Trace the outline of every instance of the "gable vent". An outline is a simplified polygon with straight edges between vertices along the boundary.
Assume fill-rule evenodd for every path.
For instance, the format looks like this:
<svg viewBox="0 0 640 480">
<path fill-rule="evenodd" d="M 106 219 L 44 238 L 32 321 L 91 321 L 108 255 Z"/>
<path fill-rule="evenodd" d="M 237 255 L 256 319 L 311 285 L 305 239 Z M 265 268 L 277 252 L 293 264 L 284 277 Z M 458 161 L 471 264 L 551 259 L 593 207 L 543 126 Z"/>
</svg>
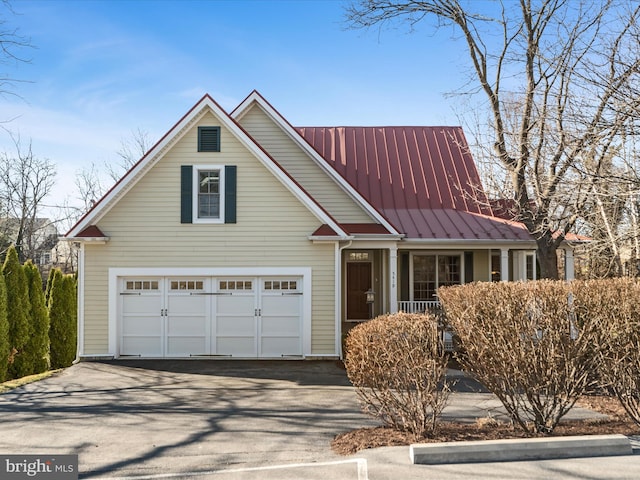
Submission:
<svg viewBox="0 0 640 480">
<path fill-rule="evenodd" d="M 202 127 L 198 127 L 198 152 L 220 152 L 220 127 L 200 126 Z"/>
</svg>

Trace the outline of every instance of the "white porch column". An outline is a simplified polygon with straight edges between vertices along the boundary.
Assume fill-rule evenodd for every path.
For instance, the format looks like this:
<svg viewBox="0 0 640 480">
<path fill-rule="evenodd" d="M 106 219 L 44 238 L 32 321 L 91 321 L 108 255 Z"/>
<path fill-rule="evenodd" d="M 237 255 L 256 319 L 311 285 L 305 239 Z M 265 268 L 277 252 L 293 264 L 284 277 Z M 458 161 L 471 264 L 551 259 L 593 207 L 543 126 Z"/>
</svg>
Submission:
<svg viewBox="0 0 640 480">
<path fill-rule="evenodd" d="M 564 248 L 565 256 L 565 280 L 573 280 L 575 277 L 575 269 L 574 254 L 573 249 L 569 248 Z"/>
<path fill-rule="evenodd" d="M 389 247 L 389 313 L 396 313 L 398 310 L 398 299 L 397 276 L 397 246 Z"/>
<path fill-rule="evenodd" d="M 501 248 L 500 253 L 501 251 L 501 281 L 509 281 L 509 250 L 506 248 Z"/>
</svg>

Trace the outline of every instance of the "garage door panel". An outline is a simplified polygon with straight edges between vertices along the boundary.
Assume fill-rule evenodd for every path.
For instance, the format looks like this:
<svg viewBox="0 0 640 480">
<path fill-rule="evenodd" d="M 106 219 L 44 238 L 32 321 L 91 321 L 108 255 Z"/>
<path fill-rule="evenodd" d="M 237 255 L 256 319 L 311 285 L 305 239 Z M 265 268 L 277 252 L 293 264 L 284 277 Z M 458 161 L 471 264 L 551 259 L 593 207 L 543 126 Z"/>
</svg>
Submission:
<svg viewBox="0 0 640 480">
<path fill-rule="evenodd" d="M 270 356 L 275 357 L 285 355 L 290 355 L 294 356 L 301 355 L 300 339 L 297 336 L 288 338 L 284 337 L 268 338 L 270 337 L 262 337 L 261 342 L 261 352 L 263 356 Z"/>
<path fill-rule="evenodd" d="M 218 337 L 216 340 L 216 353 L 219 355 L 229 355 L 237 357 L 256 357 L 256 350 L 255 337 Z"/>
<path fill-rule="evenodd" d="M 221 296 L 217 298 L 217 311 L 221 314 L 225 314 L 245 316 L 255 316 L 255 301 L 253 295 L 230 295 L 228 296 Z"/>
<path fill-rule="evenodd" d="M 122 310 L 124 315 L 139 314 L 147 314 L 150 312 L 160 313 L 161 297 L 158 295 L 151 295 L 129 296 L 122 296 Z"/>
<path fill-rule="evenodd" d="M 273 317 L 263 317 L 262 322 L 262 335 L 286 335 L 299 336 L 299 328 L 300 320 L 299 316 L 291 316 L 287 317 L 281 316 Z"/>
<path fill-rule="evenodd" d="M 126 322 L 124 322 L 123 329 L 123 335 L 162 336 L 162 321 L 160 316 L 137 316 L 135 317 L 128 317 Z"/>
<path fill-rule="evenodd" d="M 168 317 L 167 322 L 167 334 L 170 336 L 178 336 L 182 335 L 191 336 L 196 335 L 205 336 L 207 331 L 208 318 L 205 316 L 194 316 L 192 317 Z"/>
<path fill-rule="evenodd" d="M 158 357 L 163 356 L 162 343 L 162 336 L 138 336 L 134 337 L 128 336 L 130 337 L 124 337 L 122 341 L 122 355 L 134 355 Z"/>
<path fill-rule="evenodd" d="M 296 295 L 265 296 L 262 297 L 262 309 L 263 315 L 275 314 L 289 316 L 300 316 L 300 296 Z"/>
<path fill-rule="evenodd" d="M 206 343 L 206 338 L 202 337 L 170 337 L 167 341 L 167 351 L 169 356 L 179 356 L 202 355 L 208 354 L 208 349 Z"/>
<path fill-rule="evenodd" d="M 220 336 L 255 336 L 256 320 L 254 316 L 248 317 L 238 317 L 236 316 L 232 317 L 218 316 L 216 320 L 216 334 Z"/>
<path fill-rule="evenodd" d="M 170 312 L 185 312 L 181 314 L 189 314 L 189 312 L 204 312 L 207 310 L 208 298 L 202 295 L 170 295 L 167 300 L 167 305 Z"/>
</svg>

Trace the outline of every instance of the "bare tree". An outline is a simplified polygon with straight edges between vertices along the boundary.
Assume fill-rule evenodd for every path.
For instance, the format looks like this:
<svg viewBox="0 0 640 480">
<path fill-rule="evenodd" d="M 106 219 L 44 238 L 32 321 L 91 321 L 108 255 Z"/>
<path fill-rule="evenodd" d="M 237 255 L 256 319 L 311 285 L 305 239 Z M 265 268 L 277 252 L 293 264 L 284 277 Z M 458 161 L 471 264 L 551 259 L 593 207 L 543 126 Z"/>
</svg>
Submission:
<svg viewBox="0 0 640 480">
<path fill-rule="evenodd" d="M 76 219 L 93 207 L 93 206 L 101 197 L 105 191 L 100 173 L 96 167 L 95 163 L 91 163 L 90 168 L 84 168 L 76 173 L 75 183 L 77 190 L 79 200 L 83 202 L 83 206 L 76 214 Z"/>
<path fill-rule="evenodd" d="M 122 139 L 120 149 L 116 152 L 120 160 L 117 164 L 106 163 L 105 166 L 108 174 L 115 183 L 139 160 L 145 155 L 152 145 L 148 133 L 144 130 L 137 128 L 136 130 L 132 130 L 129 138 Z"/>
<path fill-rule="evenodd" d="M 15 14 L 8 0 L 0 0 L 0 69 L 0 95 L 15 95 L 14 89 L 16 84 L 22 82 L 9 73 L 10 67 L 18 63 L 22 63 L 30 61 L 23 55 L 24 50 L 32 47 L 28 38 L 21 35 L 19 30 L 9 24 L 8 18 Z"/>
<path fill-rule="evenodd" d="M 82 207 L 74 209 L 69 218 L 77 219 L 91 208 L 103 196 L 110 186 L 108 181 L 115 183 L 139 160 L 147 153 L 151 146 L 148 132 L 139 128 L 132 131 L 130 138 L 123 138 L 119 149 L 116 153 L 119 159 L 117 162 L 104 162 L 104 171 L 93 162 L 88 166 L 76 172 L 75 184 L 79 200 L 83 202 Z"/>
<path fill-rule="evenodd" d="M 46 159 L 39 159 L 33 153 L 30 142 L 26 148 L 22 147 L 20 140 L 12 137 L 16 150 L 15 156 L 10 156 L 5 153 L 0 153 L 0 204 L 2 208 L 1 222 L 5 239 L 15 244 L 21 262 L 33 256 L 38 248 L 52 249 L 57 241 L 57 235 L 50 222 L 40 216 L 44 201 L 54 186 L 56 172 L 54 164 Z"/>
<path fill-rule="evenodd" d="M 557 250 L 582 214 L 593 189 L 594 180 L 603 176 L 603 164 L 638 111 L 639 99 L 640 59 L 638 19 L 640 7 L 613 0 L 521 0 L 517 2 L 464 2 L 460 0 L 359 0 L 346 9 L 348 19 L 352 27 L 363 28 L 404 20 L 414 29 L 423 21 L 431 21 L 430 28 L 451 27 L 460 34 L 467 48 L 472 73 L 468 93 L 480 93 L 491 118 L 489 129 L 493 154 L 509 182 L 512 218 L 522 222 L 536 240 L 541 277 L 558 278 Z M 591 162 L 587 169 L 585 157 Z"/>
</svg>

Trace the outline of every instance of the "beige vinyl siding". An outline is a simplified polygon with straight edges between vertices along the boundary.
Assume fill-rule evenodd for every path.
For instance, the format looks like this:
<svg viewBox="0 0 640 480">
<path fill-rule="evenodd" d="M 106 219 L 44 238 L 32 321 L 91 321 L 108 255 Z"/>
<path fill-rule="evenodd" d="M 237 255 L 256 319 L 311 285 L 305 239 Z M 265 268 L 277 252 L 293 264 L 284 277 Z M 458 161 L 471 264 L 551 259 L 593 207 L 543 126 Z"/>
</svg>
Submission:
<svg viewBox="0 0 640 480">
<path fill-rule="evenodd" d="M 210 113 L 195 124 L 139 181 L 98 223 L 98 227 L 111 239 L 105 245 L 87 245 L 85 252 L 85 354 L 107 353 L 108 347 L 108 268 L 113 267 L 213 267 L 311 267 L 313 288 L 312 307 L 312 354 L 333 354 L 335 350 L 334 244 L 314 244 L 307 238 L 322 223 L 223 126 L 221 133 L 221 153 L 197 153 L 197 125 L 222 125 Z M 180 224 L 180 166 L 193 164 L 237 165 L 237 224 Z"/>
<path fill-rule="evenodd" d="M 477 250 L 473 252 L 473 281 L 491 281 L 490 270 L 490 250 Z M 467 279 L 466 281 L 472 281 Z"/>
<path fill-rule="evenodd" d="M 268 151 L 270 155 L 278 161 L 303 187 L 314 198 L 340 223 L 370 223 L 374 221 L 351 197 L 298 146 L 291 139 L 258 105 L 253 105 L 242 117 L 239 123 Z"/>
</svg>

